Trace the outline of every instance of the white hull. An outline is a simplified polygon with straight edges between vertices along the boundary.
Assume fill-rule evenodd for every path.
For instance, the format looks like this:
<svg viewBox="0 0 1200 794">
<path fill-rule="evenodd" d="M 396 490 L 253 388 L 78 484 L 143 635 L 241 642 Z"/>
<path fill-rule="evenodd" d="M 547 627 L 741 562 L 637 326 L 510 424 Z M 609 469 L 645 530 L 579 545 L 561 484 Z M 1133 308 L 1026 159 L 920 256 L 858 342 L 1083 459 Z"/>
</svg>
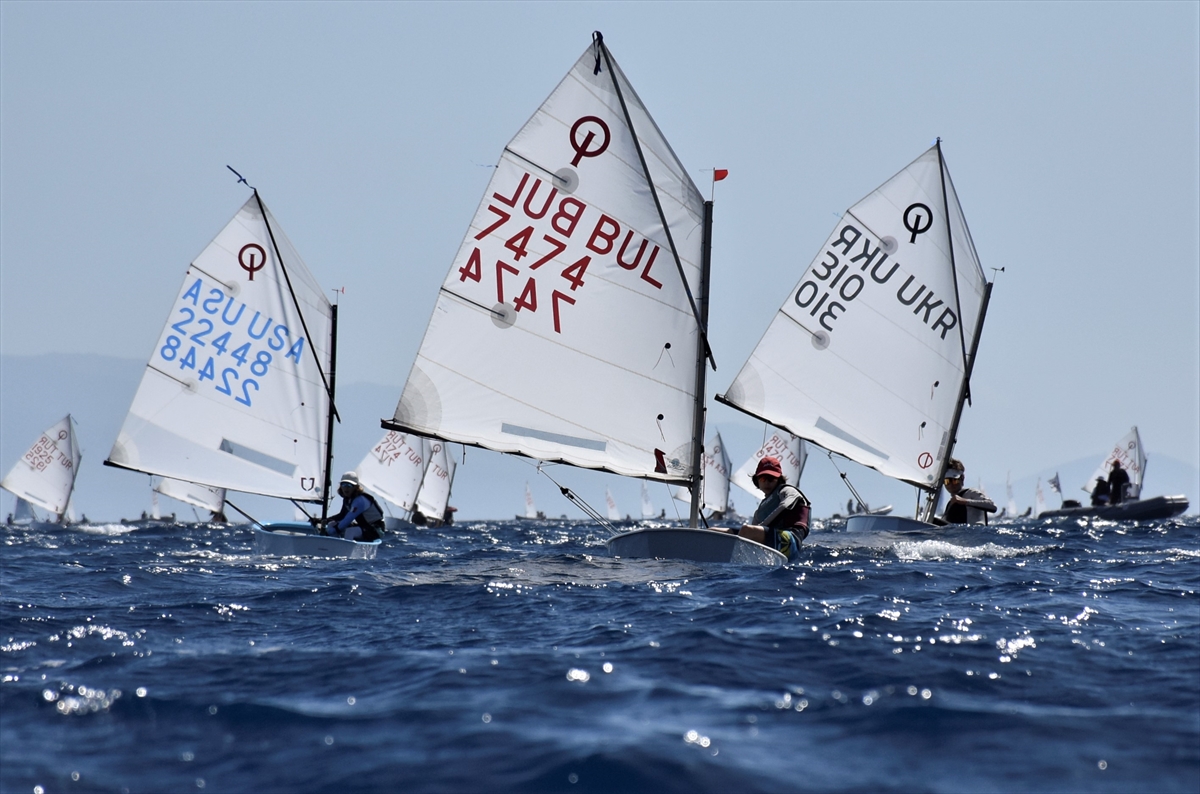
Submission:
<svg viewBox="0 0 1200 794">
<path fill-rule="evenodd" d="M 293 556 L 362 559 L 374 559 L 382 541 L 360 542 L 315 534 L 308 524 L 280 522 L 252 526 L 258 554 L 269 556 Z"/>
<path fill-rule="evenodd" d="M 850 532 L 892 532 L 935 531 L 941 528 L 936 525 L 900 516 L 860 514 L 848 517 L 845 529 Z"/>
<path fill-rule="evenodd" d="M 666 527 L 636 529 L 613 536 L 606 544 L 613 557 L 641 559 L 667 559 L 759 565 L 774 567 L 785 565 L 787 558 L 780 552 L 736 535 L 705 529 Z"/>
</svg>

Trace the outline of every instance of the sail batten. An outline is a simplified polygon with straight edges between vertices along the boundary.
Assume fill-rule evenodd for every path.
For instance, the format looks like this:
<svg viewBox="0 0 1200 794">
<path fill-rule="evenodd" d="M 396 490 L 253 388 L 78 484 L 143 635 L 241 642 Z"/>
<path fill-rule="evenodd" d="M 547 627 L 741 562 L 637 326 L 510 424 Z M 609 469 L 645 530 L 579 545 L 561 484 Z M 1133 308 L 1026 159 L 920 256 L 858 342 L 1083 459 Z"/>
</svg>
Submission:
<svg viewBox="0 0 1200 794">
<path fill-rule="evenodd" d="M 688 483 L 693 477 L 694 360 L 702 338 L 692 294 L 702 277 L 703 199 L 609 53 L 597 39 L 505 147 L 438 294 L 427 330 L 392 418 L 383 427 L 512 454 L 632 476 Z M 597 75 L 592 67 L 601 55 L 605 66 Z"/>
</svg>

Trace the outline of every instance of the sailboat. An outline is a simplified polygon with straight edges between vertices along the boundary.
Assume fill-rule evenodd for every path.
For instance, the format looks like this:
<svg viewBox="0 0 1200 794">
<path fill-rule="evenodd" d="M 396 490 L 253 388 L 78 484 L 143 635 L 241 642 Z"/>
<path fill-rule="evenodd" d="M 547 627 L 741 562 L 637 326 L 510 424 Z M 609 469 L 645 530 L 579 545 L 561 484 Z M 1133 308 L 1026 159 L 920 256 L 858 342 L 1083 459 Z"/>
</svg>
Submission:
<svg viewBox="0 0 1200 794">
<path fill-rule="evenodd" d="M 701 509 L 710 511 L 709 520 L 720 520 L 729 511 L 729 497 L 731 462 L 718 431 L 709 440 L 705 448 L 702 461 L 702 483 L 701 492 L 702 496 Z M 685 503 L 691 503 L 691 492 L 685 487 L 681 486 L 675 491 L 674 498 Z"/>
<path fill-rule="evenodd" d="M 605 493 L 605 498 L 607 517 L 610 522 L 615 522 L 619 521 L 623 518 L 611 491 L 611 489 L 606 488 Z"/>
<path fill-rule="evenodd" d="M 1015 518 L 1019 516 L 1018 508 L 1015 501 L 1014 494 L 1011 482 L 1011 471 L 1006 474 L 1006 489 L 1007 501 L 1005 511 L 1006 518 Z"/>
<path fill-rule="evenodd" d="M 40 523 L 33 508 L 41 508 L 54 516 L 51 523 L 66 524 L 71 520 L 71 500 L 82 456 L 76 436 L 73 417 L 69 414 L 44 432 L 13 466 L 0 482 L 0 486 L 17 497 L 17 507 L 13 521 L 25 521 L 27 516 L 30 523 Z"/>
<path fill-rule="evenodd" d="M 337 306 L 332 304 L 256 191 L 189 266 L 106 465 L 223 489 L 322 505 L 322 517 L 327 515 L 332 451 Z M 254 524 L 252 528 L 259 553 L 373 557 L 378 546 L 316 535 L 309 523 Z"/>
<path fill-rule="evenodd" d="M 1040 517 L 1092 516 L 1116 521 L 1127 520 L 1131 521 L 1165 519 L 1184 513 L 1190 505 L 1185 495 L 1163 496 L 1141 499 L 1141 493 L 1147 460 L 1137 427 L 1133 426 L 1129 433 L 1117 441 L 1082 489 L 1090 497 L 1098 481 L 1107 479 L 1114 462 L 1120 462 L 1130 478 L 1123 500 L 1117 504 L 1097 505 L 1082 505 L 1076 500 L 1065 500 L 1062 508 L 1043 512 Z"/>
<path fill-rule="evenodd" d="M 1035 501 L 1033 511 L 1033 518 L 1041 518 L 1046 511 L 1046 504 L 1041 479 L 1039 476 L 1035 488 Z"/>
<path fill-rule="evenodd" d="M 449 501 L 456 469 L 456 464 L 449 451 L 448 444 L 437 440 L 430 442 L 430 461 L 423 478 L 416 500 L 414 515 L 414 523 L 435 526 L 451 523 L 451 514 L 454 508 L 449 508 Z"/>
<path fill-rule="evenodd" d="M 927 496 L 914 517 L 855 515 L 847 520 L 847 530 L 930 528 L 964 404 L 969 398 L 969 382 L 990 293 L 945 163 L 940 141 L 845 213 L 770 324 L 765 334 L 720 401 L 858 463 L 915 486 Z"/>
<path fill-rule="evenodd" d="M 730 481 L 758 500 L 764 499 L 764 495 L 753 483 L 752 477 L 761 458 L 769 456 L 774 457 L 780 461 L 785 482 L 797 487 L 807 460 L 807 450 L 803 441 L 798 437 L 786 431 L 768 426 L 770 433 L 758 450 L 746 460 L 743 464 L 731 477 Z"/>
<path fill-rule="evenodd" d="M 227 523 L 224 513 L 225 499 L 226 494 L 225 489 L 208 486 L 167 477 L 152 477 L 152 489 L 154 493 L 161 494 L 194 507 L 208 511 L 210 523 Z"/>
<path fill-rule="evenodd" d="M 529 483 L 525 483 L 524 502 L 524 513 L 514 517 L 519 521 L 534 521 L 545 520 L 545 514 L 537 509 L 535 502 Z"/>
<path fill-rule="evenodd" d="M 387 431 L 383 437 L 366 455 L 355 470 L 364 489 L 398 508 L 411 516 L 416 507 L 418 494 L 430 463 L 431 443 L 429 439 L 414 435 Z M 389 529 L 396 529 L 403 525 L 398 520 L 386 516 L 385 521 Z"/>
<path fill-rule="evenodd" d="M 643 481 L 641 488 L 641 519 L 646 520 L 656 518 L 659 514 L 655 509 L 650 497 L 647 483 Z"/>
<path fill-rule="evenodd" d="M 383 427 L 542 460 L 689 486 L 695 495 L 699 490 L 704 417 L 708 254 L 712 212 L 598 34 L 573 67 L 506 147 L 437 297 L 432 316 L 393 417 L 383 421 Z M 733 559 L 736 546 L 755 545 L 724 533 L 699 529 L 641 528 L 621 533 L 610 527 L 609 552 L 619 557 L 676 556 L 692 559 Z M 652 547 L 638 540 L 654 533 L 666 543 Z M 691 525 L 697 525 L 699 499 L 692 499 Z"/>
</svg>

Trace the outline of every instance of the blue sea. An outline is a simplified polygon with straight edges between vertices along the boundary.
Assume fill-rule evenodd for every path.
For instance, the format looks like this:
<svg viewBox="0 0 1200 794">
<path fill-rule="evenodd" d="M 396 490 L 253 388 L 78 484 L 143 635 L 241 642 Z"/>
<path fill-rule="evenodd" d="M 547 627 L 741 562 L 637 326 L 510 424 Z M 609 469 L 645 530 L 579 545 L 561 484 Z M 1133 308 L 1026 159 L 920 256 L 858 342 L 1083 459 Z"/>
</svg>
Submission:
<svg viewBox="0 0 1200 794">
<path fill-rule="evenodd" d="M 257 557 L 248 529 L 200 524 L 104 525 L 65 529 L 0 528 L 0 792 L 460 792 L 1091 791 L 1200 792 L 1200 518 L 1136 524 L 1058 520 L 951 529 L 923 536 L 852 535 L 833 522 L 816 527 L 797 562 L 780 569 L 611 559 L 600 526 L 583 523 L 473 522 L 390 535 L 374 562 Z"/>
</svg>

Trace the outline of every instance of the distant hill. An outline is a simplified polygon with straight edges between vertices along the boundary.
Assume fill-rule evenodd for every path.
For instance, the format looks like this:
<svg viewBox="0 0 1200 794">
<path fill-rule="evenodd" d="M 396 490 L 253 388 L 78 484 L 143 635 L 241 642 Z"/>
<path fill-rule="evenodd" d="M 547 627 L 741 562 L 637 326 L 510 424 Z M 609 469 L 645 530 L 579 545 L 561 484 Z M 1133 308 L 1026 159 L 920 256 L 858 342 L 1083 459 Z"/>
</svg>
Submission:
<svg viewBox="0 0 1200 794">
<path fill-rule="evenodd" d="M 84 457 L 77 485 L 76 507 L 94 521 L 136 517 L 151 504 L 147 477 L 102 465 L 118 432 L 144 368 L 144 361 L 114 357 L 52 354 L 37 356 L 0 356 L 0 471 L 7 471 L 41 433 L 68 412 L 77 418 Z M 461 520 L 510 518 L 524 508 L 524 483 L 530 483 L 538 508 L 548 514 L 582 518 L 584 514 L 563 497 L 556 486 L 538 472 L 534 461 L 472 448 L 454 446 L 460 465 L 451 498 Z M 343 420 L 335 432 L 334 476 L 354 467 L 383 434 L 378 420 L 392 415 L 399 396 L 398 388 L 367 383 L 339 383 L 337 402 Z M 549 466 L 546 471 L 603 512 L 605 487 L 611 488 L 620 511 L 631 514 L 639 510 L 641 481 L 563 466 Z M 851 492 L 824 451 L 813 449 L 800 486 L 813 501 L 815 516 L 844 512 Z M 836 462 L 865 501 L 873 507 L 891 503 L 899 514 L 912 515 L 916 504 L 914 488 L 837 457 Z M 1200 492 L 1200 473 L 1195 466 L 1155 454 L 1151 448 L 1144 494 L 1186 494 L 1195 513 Z M 1069 498 L 1080 496 L 1079 488 L 1104 456 L 1099 450 L 1092 456 L 1031 473 L 1020 472 L 1012 485 L 1021 510 L 1032 504 L 1036 477 L 1046 479 L 1058 470 Z M 736 468 L 762 444 L 762 425 L 748 418 L 710 424 L 709 434 L 719 429 Z M 266 519 L 290 519 L 293 511 L 290 503 L 243 495 L 230 498 L 254 516 Z M 661 483 L 650 483 L 651 498 L 657 509 L 665 509 L 668 516 L 686 515 L 686 506 L 671 499 L 673 488 Z M 731 499 L 740 513 L 751 514 L 757 501 L 734 486 Z M 987 480 L 983 486 L 1001 507 L 1005 501 L 1004 483 Z M 190 517 L 192 508 L 163 498 L 164 509 Z M 5 492 L 0 498 L 0 517 L 13 509 L 14 498 Z M 1057 506 L 1059 498 L 1046 487 L 1047 504 Z M 977 483 L 968 470 L 968 485 Z"/>
</svg>

